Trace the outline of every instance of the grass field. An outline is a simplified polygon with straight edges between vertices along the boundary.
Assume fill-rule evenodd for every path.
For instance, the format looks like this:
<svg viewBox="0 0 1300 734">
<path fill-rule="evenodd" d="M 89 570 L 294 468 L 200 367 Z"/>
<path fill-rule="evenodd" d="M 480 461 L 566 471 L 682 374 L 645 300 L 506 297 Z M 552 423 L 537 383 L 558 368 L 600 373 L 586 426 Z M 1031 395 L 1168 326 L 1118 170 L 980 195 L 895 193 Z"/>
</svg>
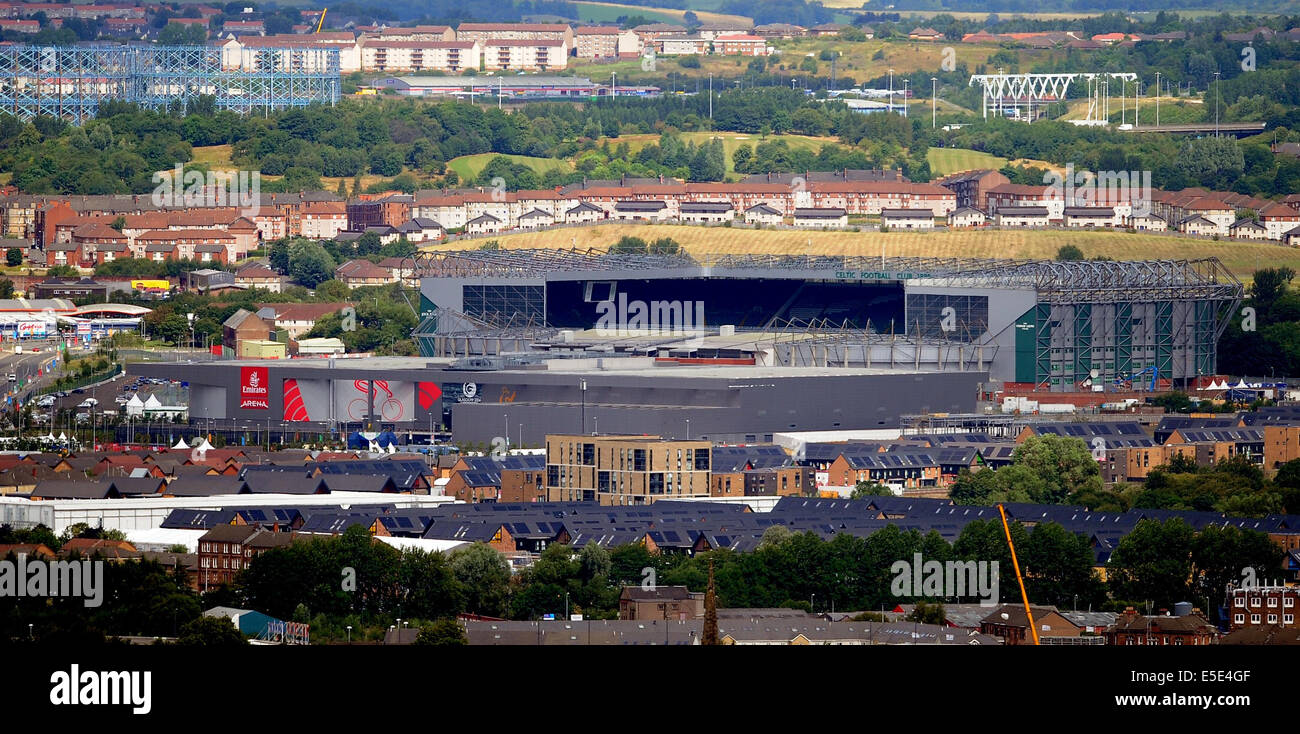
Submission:
<svg viewBox="0 0 1300 734">
<path fill-rule="evenodd" d="M 927 160 L 934 176 L 940 176 L 963 171 L 986 168 L 999 169 L 1007 164 L 1007 159 L 982 152 L 968 149 L 956 148 L 932 148 L 927 149 Z"/>
<path fill-rule="evenodd" d="M 219 145 L 215 146 L 201 146 L 192 148 L 193 163 L 209 166 L 210 170 L 228 170 L 234 168 L 231 158 L 231 145 Z"/>
<path fill-rule="evenodd" d="M 652 11 L 646 8 L 634 8 L 627 6 L 590 2 L 574 3 L 577 8 L 580 21 L 584 23 L 601 24 L 615 24 L 621 16 L 639 15 L 646 18 L 652 22 L 673 23 L 680 23 L 680 15 L 669 15 L 664 13 Z"/>
<path fill-rule="evenodd" d="M 648 241 L 669 236 L 697 257 L 713 254 L 765 253 L 790 255 L 815 254 L 884 256 L 979 257 L 1052 259 L 1062 245 L 1073 244 L 1081 249 L 1086 257 L 1104 256 L 1116 259 L 1190 259 L 1214 256 L 1220 259 L 1237 277 L 1247 281 L 1257 268 L 1285 266 L 1300 270 L 1300 249 L 1283 248 L 1277 245 L 1240 242 L 1222 242 L 1149 234 L 1047 230 L 1025 231 L 958 231 L 867 233 L 778 230 L 672 225 L 617 224 L 493 236 L 504 248 L 569 248 L 608 247 L 624 236 L 636 236 Z M 429 250 L 474 249 L 481 240 L 463 240 L 425 248 Z"/>
<path fill-rule="evenodd" d="M 744 145 L 755 147 L 760 143 L 776 140 L 784 140 L 792 150 L 810 150 L 817 153 L 827 143 L 838 143 L 837 139 L 826 137 L 814 137 L 790 134 L 770 135 L 765 139 L 755 134 L 716 132 L 688 132 L 679 134 L 683 139 L 698 145 L 702 144 L 715 137 L 722 137 L 727 170 L 729 174 L 734 173 L 733 154 L 740 147 Z M 607 141 L 613 146 L 627 142 L 631 153 L 635 153 L 647 145 L 658 142 L 659 135 L 641 134 L 602 139 L 601 143 Z"/>
<path fill-rule="evenodd" d="M 642 15 L 648 17 L 657 16 L 666 18 L 668 22 L 681 22 L 687 10 L 633 5 L 627 5 L 589 0 L 577 0 L 573 3 L 578 7 L 582 21 L 613 21 L 622 16 Z M 751 24 L 753 19 L 745 16 L 723 14 L 702 9 L 693 11 L 702 23 L 717 23 L 726 22 Z"/>
<path fill-rule="evenodd" d="M 455 158 L 447 163 L 447 167 L 456 172 L 463 182 L 476 178 L 493 158 L 500 155 L 515 162 L 526 166 L 539 174 L 543 174 L 552 170 L 558 170 L 569 171 L 572 167 L 569 162 L 555 159 L 525 156 L 521 155 L 509 155 L 493 153 L 482 153 Z"/>
</svg>

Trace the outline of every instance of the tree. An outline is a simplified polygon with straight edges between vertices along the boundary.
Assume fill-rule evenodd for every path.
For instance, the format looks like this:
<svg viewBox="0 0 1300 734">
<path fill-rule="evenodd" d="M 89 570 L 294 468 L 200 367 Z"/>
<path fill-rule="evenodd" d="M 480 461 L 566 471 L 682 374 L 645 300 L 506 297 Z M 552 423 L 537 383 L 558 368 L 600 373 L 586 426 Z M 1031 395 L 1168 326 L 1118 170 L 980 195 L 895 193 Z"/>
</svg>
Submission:
<svg viewBox="0 0 1300 734">
<path fill-rule="evenodd" d="M 1076 245 L 1065 245 L 1058 249 L 1055 259 L 1058 261 L 1081 261 L 1085 259 L 1083 252 Z"/>
<path fill-rule="evenodd" d="M 875 496 L 894 496 L 893 491 L 884 485 L 874 482 L 868 482 L 864 480 L 858 482 L 850 495 L 850 499 L 863 499 Z"/>
<path fill-rule="evenodd" d="M 1156 609 L 1172 609 L 1175 603 L 1186 600 L 1191 592 L 1193 533 L 1192 529 L 1182 518 L 1174 518 L 1162 523 L 1150 520 L 1141 520 L 1134 530 L 1120 540 L 1108 563 L 1108 586 L 1115 599 L 1150 601 Z"/>
<path fill-rule="evenodd" d="M 199 24 L 187 23 L 168 23 L 158 34 L 158 44 L 163 45 L 200 45 L 207 40 L 207 30 Z"/>
<path fill-rule="evenodd" d="M 307 288 L 314 288 L 321 283 L 332 279 L 336 263 L 326 250 L 320 245 L 311 241 L 301 240 L 290 247 L 288 273 L 297 282 Z"/>
<path fill-rule="evenodd" d="M 1017 547 L 1029 597 L 1038 603 L 1075 608 L 1081 603 L 1085 606 L 1102 603 L 1105 599 L 1105 588 L 1094 570 L 1094 555 L 1087 538 L 1082 535 L 1069 532 L 1057 523 L 1041 523 L 1036 525 L 1023 546 Z"/>
<path fill-rule="evenodd" d="M 1029 491 L 1030 501 L 1057 504 L 1064 502 L 1070 495 L 1092 491 L 1099 491 L 1102 487 L 1098 463 L 1085 443 L 1079 439 L 1052 435 L 1032 436 L 1013 451 L 1013 466 L 999 471 L 1017 468 L 1024 470 L 1025 474 L 1020 477 L 1026 481 L 1034 480 L 1039 484 Z"/>
<path fill-rule="evenodd" d="M 419 633 L 414 644 L 418 645 L 439 646 L 460 646 L 469 645 L 465 629 L 459 622 L 453 619 L 441 619 L 430 624 L 421 626 Z"/>
<path fill-rule="evenodd" d="M 248 645 L 245 637 L 229 618 L 221 617 L 211 617 L 203 616 L 189 622 L 182 628 L 177 643 L 184 646 L 234 647 Z"/>
<path fill-rule="evenodd" d="M 928 603 L 924 601 L 918 601 L 914 606 L 913 610 L 905 616 L 905 621 L 923 624 L 940 625 L 946 625 L 946 613 L 942 603 Z"/>
<path fill-rule="evenodd" d="M 468 547 L 453 552 L 450 559 L 452 571 L 465 593 L 465 608 L 467 612 L 488 616 L 502 616 L 506 610 L 511 575 L 509 566 L 499 552 L 486 544 L 476 543 Z"/>
<path fill-rule="evenodd" d="M 10 267 L 15 267 L 21 265 L 23 260 L 23 254 L 21 249 L 17 247 L 11 247 L 6 250 L 6 265 Z"/>
<path fill-rule="evenodd" d="M 1228 584 L 1242 584 L 1244 572 L 1256 578 L 1259 584 L 1270 582 L 1269 574 L 1279 570 L 1284 553 L 1265 533 L 1232 526 L 1210 525 L 1201 530 L 1191 544 L 1192 588 L 1203 609 L 1218 610 Z"/>
<path fill-rule="evenodd" d="M 8 299 L 12 298 L 15 290 L 13 281 L 7 278 L 0 278 L 0 299 Z"/>
<path fill-rule="evenodd" d="M 1190 398 L 1185 392 L 1174 390 L 1154 397 L 1149 400 L 1150 404 L 1163 408 L 1170 413 L 1186 413 L 1191 411 L 1194 406 Z"/>
<path fill-rule="evenodd" d="M 269 249 L 269 259 L 271 267 L 279 273 L 287 273 L 289 268 L 290 260 L 290 252 L 289 243 L 285 240 L 281 239 L 271 243 Z"/>
<path fill-rule="evenodd" d="M 701 638 L 701 645 L 720 645 L 717 615 L 717 604 L 714 574 L 714 564 L 712 556 L 710 556 L 708 570 L 708 585 L 705 597 L 705 616 Z"/>
<path fill-rule="evenodd" d="M 765 529 L 761 537 L 759 545 L 759 548 L 774 545 L 780 545 L 789 539 L 793 534 L 785 525 L 772 525 Z"/>
</svg>

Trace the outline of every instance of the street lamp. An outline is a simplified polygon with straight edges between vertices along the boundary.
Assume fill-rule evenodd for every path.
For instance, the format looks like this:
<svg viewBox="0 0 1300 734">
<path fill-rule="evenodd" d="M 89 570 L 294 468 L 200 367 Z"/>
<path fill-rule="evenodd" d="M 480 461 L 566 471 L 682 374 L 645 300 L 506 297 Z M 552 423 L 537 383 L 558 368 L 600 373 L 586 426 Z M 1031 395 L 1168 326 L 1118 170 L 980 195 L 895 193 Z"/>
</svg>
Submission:
<svg viewBox="0 0 1300 734">
<path fill-rule="evenodd" d="M 1215 133 L 1216 139 L 1219 135 L 1219 88 L 1218 81 L 1219 83 L 1220 72 L 1216 71 L 1214 74 L 1215 80 Z"/>
<path fill-rule="evenodd" d="M 350 644 L 351 642 L 351 634 L 352 628 L 351 624 L 346 626 L 347 634 L 347 643 Z"/>
<path fill-rule="evenodd" d="M 1155 123 L 1158 128 L 1159 125 L 1159 114 L 1160 92 L 1160 78 L 1161 74 L 1157 71 L 1155 75 L 1156 77 L 1156 98 L 1155 119 Z"/>
<path fill-rule="evenodd" d="M 932 129 L 937 129 L 937 77 L 931 77 L 932 85 Z"/>
<path fill-rule="evenodd" d="M 585 379 L 580 380 L 581 404 L 581 429 L 580 433 L 584 435 L 586 434 L 585 423 L 585 393 L 587 389 L 587 383 Z"/>
<path fill-rule="evenodd" d="M 690 438 L 690 418 L 685 419 L 686 431 L 686 438 L 689 442 Z"/>
</svg>

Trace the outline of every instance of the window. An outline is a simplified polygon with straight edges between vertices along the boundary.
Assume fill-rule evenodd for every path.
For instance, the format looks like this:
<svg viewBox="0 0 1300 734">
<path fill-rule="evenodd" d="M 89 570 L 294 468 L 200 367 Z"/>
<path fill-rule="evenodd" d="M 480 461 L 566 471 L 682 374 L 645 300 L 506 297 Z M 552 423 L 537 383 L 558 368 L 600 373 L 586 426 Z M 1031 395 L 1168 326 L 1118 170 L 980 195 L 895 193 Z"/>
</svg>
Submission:
<svg viewBox="0 0 1300 734">
<path fill-rule="evenodd" d="M 1286 597 L 1283 601 L 1283 606 L 1287 608 L 1293 607 L 1295 600 L 1293 597 Z"/>
<path fill-rule="evenodd" d="M 1278 605 L 1278 601 L 1277 597 L 1269 597 L 1267 600 L 1267 606 L 1270 608 L 1276 608 Z"/>
<path fill-rule="evenodd" d="M 1294 615 L 1290 614 L 1283 614 L 1283 623 L 1289 625 L 1294 623 Z"/>
<path fill-rule="evenodd" d="M 1234 617 L 1234 622 L 1237 624 L 1243 624 L 1245 620 L 1245 614 L 1236 614 Z"/>
<path fill-rule="evenodd" d="M 1260 624 L 1260 614 L 1251 614 L 1251 624 Z"/>
<path fill-rule="evenodd" d="M 1245 598 L 1239 596 L 1234 598 L 1234 607 L 1243 608 L 1245 607 Z"/>
</svg>

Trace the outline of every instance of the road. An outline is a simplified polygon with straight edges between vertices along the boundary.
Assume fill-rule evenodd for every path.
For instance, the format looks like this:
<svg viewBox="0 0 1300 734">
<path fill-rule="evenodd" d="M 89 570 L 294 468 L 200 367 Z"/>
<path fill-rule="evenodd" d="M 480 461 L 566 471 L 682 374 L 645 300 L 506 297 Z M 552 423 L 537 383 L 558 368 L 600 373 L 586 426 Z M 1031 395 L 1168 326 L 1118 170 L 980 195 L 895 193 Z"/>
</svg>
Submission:
<svg viewBox="0 0 1300 734">
<path fill-rule="evenodd" d="M 59 353 L 51 348 L 40 347 L 40 352 L 32 353 L 26 347 L 23 354 L 15 354 L 11 352 L 0 352 L 0 379 L 4 380 L 4 389 L 6 397 L 19 393 L 26 395 L 44 382 L 43 376 L 38 382 L 37 374 L 41 367 L 57 357 Z M 15 374 L 16 380 L 12 383 L 7 381 L 8 374 Z M 17 387 L 21 384 L 22 388 Z"/>
</svg>

